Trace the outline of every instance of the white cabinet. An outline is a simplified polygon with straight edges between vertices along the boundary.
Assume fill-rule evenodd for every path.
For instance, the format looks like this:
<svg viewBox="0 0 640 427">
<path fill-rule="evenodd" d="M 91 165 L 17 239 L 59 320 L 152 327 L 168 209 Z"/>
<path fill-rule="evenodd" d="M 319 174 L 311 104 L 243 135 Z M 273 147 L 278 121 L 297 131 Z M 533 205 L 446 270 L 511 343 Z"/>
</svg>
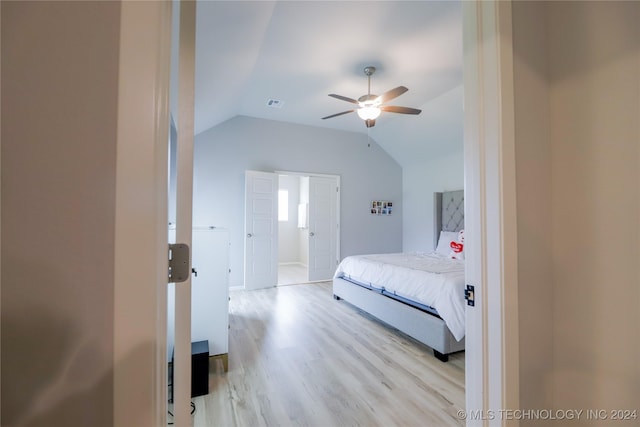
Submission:
<svg viewBox="0 0 640 427">
<path fill-rule="evenodd" d="M 191 342 L 208 340 L 209 355 L 223 355 L 225 364 L 228 358 L 229 298 L 229 234 L 227 229 L 204 227 L 193 227 L 191 252 L 192 256 L 192 266 L 198 274 L 192 273 Z M 174 348 L 174 332 L 175 286 L 181 286 L 177 284 L 169 284 L 168 299 L 168 358 Z M 169 230 L 169 242 L 175 241 L 175 230 Z"/>
<path fill-rule="evenodd" d="M 192 239 L 192 266 L 195 272 L 192 276 L 192 342 L 209 340 L 209 355 L 219 355 L 228 354 L 229 302 L 229 235 L 228 230 L 217 228 L 198 228 L 194 227 Z"/>
</svg>

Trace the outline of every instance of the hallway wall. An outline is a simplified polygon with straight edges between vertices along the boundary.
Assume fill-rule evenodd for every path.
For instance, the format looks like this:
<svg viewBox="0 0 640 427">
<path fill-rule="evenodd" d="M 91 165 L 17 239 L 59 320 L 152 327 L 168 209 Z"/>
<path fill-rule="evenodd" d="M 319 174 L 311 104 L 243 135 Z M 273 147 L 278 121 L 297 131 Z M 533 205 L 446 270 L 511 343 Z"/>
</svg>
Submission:
<svg viewBox="0 0 640 427">
<path fill-rule="evenodd" d="M 540 408 L 612 410 L 637 407 L 637 397 L 640 393 L 640 289 L 640 137 L 640 11 L 639 2 L 535 2 L 513 2 L 516 147 L 518 205 L 518 257 L 521 408 L 531 409 Z M 583 419 L 580 425 L 618 425 L 620 421 Z"/>
</svg>

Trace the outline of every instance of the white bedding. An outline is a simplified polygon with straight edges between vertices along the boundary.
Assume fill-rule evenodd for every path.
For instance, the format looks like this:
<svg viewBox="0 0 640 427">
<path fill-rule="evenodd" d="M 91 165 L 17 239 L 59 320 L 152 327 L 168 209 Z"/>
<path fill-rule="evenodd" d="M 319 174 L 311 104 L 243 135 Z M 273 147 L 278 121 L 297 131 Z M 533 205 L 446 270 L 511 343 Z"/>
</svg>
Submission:
<svg viewBox="0 0 640 427">
<path fill-rule="evenodd" d="M 414 253 L 379 254 L 351 256 L 347 257 L 339 264 L 334 277 L 346 277 L 377 288 L 383 288 L 387 291 L 419 303 L 435 308 L 455 338 L 459 341 L 465 336 L 464 269 L 464 261 L 452 259 L 434 252 L 426 253 Z"/>
</svg>

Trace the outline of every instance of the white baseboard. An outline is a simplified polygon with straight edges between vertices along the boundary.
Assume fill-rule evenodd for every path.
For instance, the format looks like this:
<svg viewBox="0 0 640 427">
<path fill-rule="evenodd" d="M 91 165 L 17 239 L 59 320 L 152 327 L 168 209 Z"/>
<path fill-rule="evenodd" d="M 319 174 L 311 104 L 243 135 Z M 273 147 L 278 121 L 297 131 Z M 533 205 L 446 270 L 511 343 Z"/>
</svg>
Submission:
<svg viewBox="0 0 640 427">
<path fill-rule="evenodd" d="M 279 261 L 278 266 L 292 266 L 290 265 L 296 266 L 300 266 L 304 268 L 307 268 L 307 265 L 300 262 L 280 262 Z"/>
</svg>

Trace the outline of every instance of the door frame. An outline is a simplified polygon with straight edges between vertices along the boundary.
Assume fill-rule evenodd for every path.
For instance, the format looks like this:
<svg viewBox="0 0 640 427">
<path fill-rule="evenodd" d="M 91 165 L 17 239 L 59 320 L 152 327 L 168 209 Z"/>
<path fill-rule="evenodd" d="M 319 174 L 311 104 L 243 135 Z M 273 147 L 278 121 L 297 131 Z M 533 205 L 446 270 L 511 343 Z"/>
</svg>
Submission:
<svg viewBox="0 0 640 427">
<path fill-rule="evenodd" d="M 465 214 L 466 254 L 466 283 L 475 286 L 475 307 L 467 307 L 467 324 L 466 345 L 467 349 L 466 366 L 466 410 L 468 426 L 519 425 L 518 419 L 507 420 L 499 415 L 503 409 L 519 409 L 519 364 L 516 194 L 512 22 L 511 0 L 463 2 L 464 103 Z"/>
<path fill-rule="evenodd" d="M 338 261 L 341 259 L 340 252 L 341 240 L 340 242 L 341 223 L 340 206 L 341 184 L 341 179 L 340 175 L 315 173 L 311 172 L 290 171 L 276 170 L 274 173 L 281 175 L 297 176 L 304 177 L 308 177 L 335 178 L 337 187 L 336 198 L 336 219 L 337 223 L 336 236 L 336 258 Z"/>
<path fill-rule="evenodd" d="M 465 109 L 465 187 L 467 202 L 467 218 L 478 217 L 475 224 L 478 241 L 475 245 L 469 235 L 467 263 L 474 265 L 466 281 L 476 283 L 476 309 L 468 311 L 480 321 L 472 330 L 467 345 L 478 349 L 480 361 L 472 365 L 478 372 L 467 370 L 466 381 L 467 412 L 478 409 L 483 411 L 516 408 L 519 402 L 517 278 L 514 269 L 516 256 L 515 247 L 515 160 L 513 156 L 513 100 L 513 80 L 511 34 L 511 2 L 507 1 L 463 2 Z M 157 361 L 166 358 L 166 324 L 157 313 L 158 301 L 166 297 L 166 287 L 157 286 L 158 275 L 167 264 L 159 258 L 166 250 L 166 222 L 157 227 L 154 242 L 155 265 L 140 269 L 138 260 L 124 264 L 135 264 L 140 279 L 155 283 L 139 292 L 146 298 L 123 298 L 122 294 L 131 290 L 124 285 L 131 282 L 131 277 L 116 273 L 116 313 L 128 313 L 116 318 L 114 336 L 114 424 L 121 425 L 138 418 L 145 408 L 152 412 L 147 425 L 166 425 L 166 373 Z M 164 12 L 139 14 L 140 3 L 122 2 L 121 50 L 120 63 L 121 75 L 126 76 L 138 67 L 131 52 L 127 52 L 136 39 L 130 34 L 150 35 L 150 39 L 145 37 L 149 52 L 169 56 L 171 43 L 165 32 L 171 27 Z M 156 349 L 142 358 L 142 362 L 152 360 L 154 375 L 145 375 L 142 382 L 124 377 L 125 367 L 118 363 L 119 349 L 150 340 Z M 151 95 L 143 91 L 144 84 L 133 88 L 127 99 L 145 98 L 156 100 L 154 138 L 168 130 L 168 107 L 166 102 L 169 86 L 168 77 L 159 79 Z M 144 148 L 144 154 L 153 153 L 155 182 L 146 186 L 152 192 L 166 185 L 166 159 L 152 147 Z M 130 338 L 133 318 L 144 309 L 153 311 L 157 324 L 145 328 L 141 336 Z M 119 113 L 133 128 L 140 127 L 138 120 L 149 107 L 136 110 L 121 97 L 119 101 Z M 153 388 L 145 391 L 152 404 L 125 406 L 124 396 L 136 396 L 131 386 Z M 140 255 L 140 246 L 126 247 L 122 239 L 116 242 L 116 259 L 122 261 L 133 251 Z M 157 223 L 166 217 L 167 207 L 158 202 L 151 218 L 147 217 L 141 224 Z M 467 425 L 518 425 L 518 420 L 467 420 Z M 119 154 L 117 167 L 131 166 L 135 161 Z M 162 62 L 155 57 L 152 61 L 156 73 L 162 74 Z M 129 219 L 121 217 L 116 223 L 116 233 L 121 233 L 122 222 Z M 147 7 L 161 9 L 164 3 L 141 3 Z M 120 184 L 117 188 L 118 197 L 125 189 Z M 497 217 L 487 217 L 487 213 L 494 214 L 497 208 Z M 499 351 L 487 351 L 496 344 Z M 487 169 L 488 165 L 497 166 L 496 170 Z M 146 50 L 135 47 L 137 54 Z M 124 110 L 132 112 L 130 116 L 123 114 Z"/>
<path fill-rule="evenodd" d="M 178 59 L 177 80 L 177 113 L 176 126 L 177 134 L 176 157 L 176 242 L 186 244 L 192 249 L 193 185 L 195 71 L 196 17 L 196 2 L 191 0 L 180 0 L 178 20 L 179 24 L 178 51 Z M 191 426 L 192 421 L 190 413 L 192 368 L 191 325 L 192 292 L 191 275 L 186 280 L 174 286 L 175 302 L 174 353 L 172 368 L 173 423 L 178 427 Z M 189 260 L 189 271 L 191 271 L 191 254 Z M 168 202 L 165 208 L 168 213 Z M 169 122 L 165 125 L 169 129 Z"/>
<path fill-rule="evenodd" d="M 167 257 L 168 177 L 169 83 L 171 39 L 171 2 L 120 2 L 120 28 L 116 181 L 113 353 L 113 425 L 167 425 L 167 337 L 166 314 L 168 263 Z"/>
</svg>

